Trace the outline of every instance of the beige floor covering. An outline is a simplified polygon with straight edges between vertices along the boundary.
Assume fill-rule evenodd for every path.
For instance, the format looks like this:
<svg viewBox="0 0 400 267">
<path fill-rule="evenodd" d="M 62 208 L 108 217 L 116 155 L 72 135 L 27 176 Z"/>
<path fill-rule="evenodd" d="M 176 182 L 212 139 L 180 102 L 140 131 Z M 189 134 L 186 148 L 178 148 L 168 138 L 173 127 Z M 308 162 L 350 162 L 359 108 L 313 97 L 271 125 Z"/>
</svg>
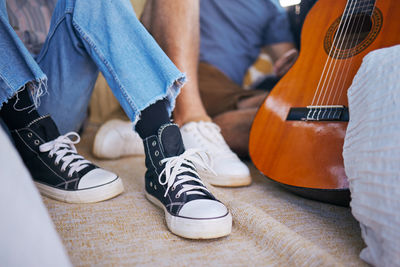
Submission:
<svg viewBox="0 0 400 267">
<path fill-rule="evenodd" d="M 79 266 L 131 266 L 135 265 L 162 266 L 256 266 L 364 266 L 358 255 L 364 246 L 358 224 L 351 214 L 350 209 L 303 199 L 285 191 L 277 185 L 265 179 L 249 162 L 254 180 L 251 186 L 238 189 L 211 188 L 213 192 L 230 207 L 234 220 L 233 230 L 230 236 L 214 240 L 205 240 L 193 241 L 180 238 L 170 233 L 165 226 L 163 212 L 150 204 L 143 195 L 144 178 L 144 157 L 129 157 L 117 160 L 103 161 L 93 159 L 90 150 L 97 127 L 90 124 L 78 149 L 81 153 L 99 165 L 117 173 L 122 177 L 126 191 L 118 197 L 101 203 L 84 205 L 66 204 L 44 198 L 45 203 L 74 265 Z"/>
</svg>

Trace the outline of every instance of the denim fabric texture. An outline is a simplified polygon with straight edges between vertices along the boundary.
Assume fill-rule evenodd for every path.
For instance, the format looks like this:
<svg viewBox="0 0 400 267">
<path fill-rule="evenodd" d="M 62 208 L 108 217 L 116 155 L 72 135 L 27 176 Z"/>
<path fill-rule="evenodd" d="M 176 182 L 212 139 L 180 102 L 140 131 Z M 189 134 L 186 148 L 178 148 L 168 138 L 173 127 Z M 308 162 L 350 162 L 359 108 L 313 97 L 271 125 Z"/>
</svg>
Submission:
<svg viewBox="0 0 400 267">
<path fill-rule="evenodd" d="M 134 122 L 138 120 L 141 111 L 158 100 L 166 97 L 169 101 L 168 112 L 173 110 L 176 97 L 185 80 L 185 75 L 179 71 L 137 19 L 129 0 L 110 1 L 106 0 L 58 0 L 53 14 L 48 35 L 39 55 L 34 60 L 21 42 L 8 22 L 4 0 L 0 0 L 1 4 L 0 17 L 0 34 L 6 36 L 0 40 L 0 104 L 5 101 L 29 81 L 47 81 L 48 93 L 40 97 L 39 113 L 44 114 L 50 113 L 62 133 L 78 129 L 84 121 L 89 101 L 99 70 L 103 73 L 111 89 L 129 118 Z"/>
<path fill-rule="evenodd" d="M 34 84 L 37 88 L 34 99 L 36 100 L 38 95 L 42 92 L 41 88 L 45 83 L 47 79 L 46 76 L 30 54 L 9 23 L 6 8 L 5 0 L 0 0 L 0 106 L 16 93 L 18 89 L 22 88 L 27 83 L 34 80 Z"/>
</svg>

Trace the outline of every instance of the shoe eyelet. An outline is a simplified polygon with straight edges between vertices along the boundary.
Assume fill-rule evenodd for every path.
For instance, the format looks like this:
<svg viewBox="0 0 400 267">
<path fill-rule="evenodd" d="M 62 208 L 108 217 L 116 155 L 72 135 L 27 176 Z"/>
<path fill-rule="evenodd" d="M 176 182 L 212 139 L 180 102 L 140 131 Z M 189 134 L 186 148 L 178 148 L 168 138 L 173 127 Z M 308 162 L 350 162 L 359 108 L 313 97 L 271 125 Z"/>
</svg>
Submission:
<svg viewBox="0 0 400 267">
<path fill-rule="evenodd" d="M 28 136 L 26 137 L 31 138 L 33 134 L 31 132 L 26 135 Z"/>
<path fill-rule="evenodd" d="M 72 178 L 72 175 L 68 174 L 68 177 L 71 178 Z"/>
<path fill-rule="evenodd" d="M 53 155 L 49 154 L 48 153 L 48 158 L 53 158 Z"/>
<path fill-rule="evenodd" d="M 154 189 L 157 190 L 157 186 L 155 185 L 154 184 Z"/>
<path fill-rule="evenodd" d="M 156 146 L 156 141 L 153 141 L 152 144 L 153 147 Z"/>
<path fill-rule="evenodd" d="M 176 198 L 178 199 L 180 196 L 179 194 L 176 194 L 175 197 Z"/>
<path fill-rule="evenodd" d="M 174 185 L 172 188 L 172 190 L 173 192 L 176 188 Z"/>
<path fill-rule="evenodd" d="M 34 143 L 35 145 L 39 145 L 40 143 L 40 141 L 39 140 L 35 140 Z"/>
<path fill-rule="evenodd" d="M 162 162 L 160 160 L 159 162 L 159 166 L 162 166 Z"/>
<path fill-rule="evenodd" d="M 151 181 L 150 183 L 150 187 L 153 187 L 153 183 Z"/>
<path fill-rule="evenodd" d="M 58 164 L 60 163 L 55 161 L 54 165 L 55 163 L 55 167 L 56 166 L 60 165 Z"/>
<path fill-rule="evenodd" d="M 154 154 L 156 156 L 160 155 L 159 154 L 159 151 L 157 149 Z"/>
</svg>

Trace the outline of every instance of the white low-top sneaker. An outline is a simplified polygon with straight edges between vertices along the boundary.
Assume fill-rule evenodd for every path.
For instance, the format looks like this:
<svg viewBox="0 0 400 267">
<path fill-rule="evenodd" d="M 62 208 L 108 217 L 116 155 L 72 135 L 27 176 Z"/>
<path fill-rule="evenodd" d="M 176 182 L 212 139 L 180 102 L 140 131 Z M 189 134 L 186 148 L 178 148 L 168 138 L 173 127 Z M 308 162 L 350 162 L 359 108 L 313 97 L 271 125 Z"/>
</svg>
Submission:
<svg viewBox="0 0 400 267">
<path fill-rule="evenodd" d="M 144 151 L 142 139 L 140 137 L 133 129 L 133 124 L 129 121 L 124 121 L 116 119 L 108 121 L 102 125 L 96 134 L 93 146 L 93 153 L 96 157 L 100 158 L 111 159 L 115 159 L 123 156 L 138 155 L 144 155 Z"/>
<path fill-rule="evenodd" d="M 208 153 L 212 161 L 212 166 L 211 166 L 215 173 L 203 170 L 197 167 L 201 177 L 207 179 L 209 183 L 215 186 L 230 187 L 236 187 L 249 185 L 251 182 L 251 176 L 248 168 L 228 146 L 221 134 L 220 129 L 215 123 L 202 121 L 200 122 L 191 122 L 184 125 L 180 128 L 182 133 L 183 142 L 186 149 L 201 149 Z"/>
</svg>

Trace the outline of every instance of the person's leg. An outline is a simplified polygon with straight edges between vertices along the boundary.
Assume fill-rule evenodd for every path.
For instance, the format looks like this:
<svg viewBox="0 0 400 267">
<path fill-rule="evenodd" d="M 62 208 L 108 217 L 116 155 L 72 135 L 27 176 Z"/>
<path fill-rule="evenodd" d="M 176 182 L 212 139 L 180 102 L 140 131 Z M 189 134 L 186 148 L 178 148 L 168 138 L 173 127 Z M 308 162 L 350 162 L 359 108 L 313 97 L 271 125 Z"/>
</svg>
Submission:
<svg viewBox="0 0 400 267">
<path fill-rule="evenodd" d="M 43 93 L 46 86 L 47 77 L 21 42 L 10 25 L 5 14 L 5 7 L 1 1 L 0 18 L 1 48 L 0 53 L 13 67 L 2 67 L 0 75 L 1 79 L 0 86 L 0 115 L 11 133 L 14 143 L 37 186 L 43 194 L 61 201 L 83 203 L 101 201 L 116 196 L 123 191 L 121 179 L 116 175 L 101 169 L 91 163 L 78 154 L 73 144 L 79 143 L 79 136 L 75 133 L 60 136 L 54 121 L 48 116 L 40 116 L 36 109 L 40 102 L 39 96 Z M 78 138 L 71 141 L 71 136 Z M 0 64 L 4 64 L 3 59 Z"/>
<path fill-rule="evenodd" d="M 259 107 L 263 102 L 267 96 L 267 92 L 261 94 L 239 100 L 237 104 L 237 109 L 227 111 L 213 117 L 213 121 L 221 128 L 221 132 L 230 148 L 241 157 L 246 157 L 249 155 L 248 146 L 250 132 L 251 126 Z"/>
<path fill-rule="evenodd" d="M 7 100 L 15 95 L 17 91 L 24 87 L 27 83 L 31 82 L 31 86 L 34 103 L 37 104 L 39 97 L 45 90 L 45 86 L 47 78 L 43 72 L 23 44 L 9 23 L 5 4 L 5 0 L 0 0 L 0 59 L 0 109 Z"/>
<path fill-rule="evenodd" d="M 237 109 L 244 109 L 259 108 L 266 98 L 268 94 L 268 92 L 264 91 L 265 92 L 260 92 L 260 93 L 253 96 L 248 97 L 240 99 L 237 104 Z"/>
<path fill-rule="evenodd" d="M 181 126 L 188 122 L 197 121 L 211 121 L 210 117 L 208 116 L 201 100 L 199 92 L 197 72 L 199 48 L 199 0 L 174 0 L 168 1 L 148 0 L 144 9 L 141 20 L 143 24 L 155 38 L 158 43 L 178 68 L 186 73 L 188 80 L 181 92 L 176 101 L 176 107 L 174 111 L 174 121 Z"/>
<path fill-rule="evenodd" d="M 213 120 L 221 129 L 221 132 L 230 148 L 239 156 L 244 157 L 248 157 L 248 143 L 250 132 L 251 126 L 258 109 L 256 108 L 246 109 L 234 110 L 228 111 L 214 117 Z"/>
<path fill-rule="evenodd" d="M 170 119 L 167 111 L 167 107 L 168 103 L 166 99 L 162 99 L 151 105 L 142 111 L 141 114 L 140 120 L 136 123 L 135 128 L 141 138 L 144 139 L 149 136 L 157 134 L 159 129 L 162 125 L 170 123 Z"/>
<path fill-rule="evenodd" d="M 146 4 L 142 17 L 142 21 L 146 27 L 155 38 L 158 43 L 177 66 L 188 75 L 188 82 L 177 99 L 176 109 L 174 111 L 174 120 L 181 128 L 185 146 L 187 148 L 193 148 L 206 150 L 214 162 L 214 168 L 216 175 L 212 173 L 202 173 L 202 175 L 207 176 L 210 183 L 214 185 L 227 186 L 235 186 L 248 185 L 251 181 L 248 169 L 227 146 L 218 128 L 211 120 L 204 107 L 207 103 L 202 102 L 199 92 L 198 77 L 199 31 L 199 1 L 175 0 L 170 1 L 154 0 L 149 0 Z"/>
<path fill-rule="evenodd" d="M 143 140 L 146 153 L 146 168 L 145 182 L 146 195 L 152 202 L 164 209 L 168 227 L 173 233 L 190 238 L 212 238 L 228 235 L 231 230 L 232 221 L 230 213 L 225 206 L 215 199 L 200 180 L 193 162 L 205 166 L 200 159 L 193 157 L 197 152 L 190 150 L 185 151 L 178 126 L 169 122 L 169 116 L 174 106 L 175 99 L 185 78 L 169 59 L 137 20 L 129 1 L 67 0 L 59 0 L 52 20 L 57 22 L 57 27 L 54 32 L 51 31 L 44 49 L 38 59 L 39 64 L 48 72 L 49 86 L 53 87 L 52 77 L 60 74 L 51 67 L 57 66 L 57 61 L 53 58 L 61 53 L 57 48 L 57 44 L 61 46 L 67 40 L 81 49 L 69 50 L 61 58 L 66 59 L 61 63 L 66 70 L 63 74 L 69 79 L 78 79 L 82 73 L 77 73 L 78 67 L 70 64 L 67 59 L 78 57 L 77 53 L 85 53 L 102 72 L 123 108 L 132 122 L 137 122 L 136 129 Z M 80 96 L 80 90 L 89 90 L 84 88 L 65 88 L 61 79 L 56 85 L 68 91 L 68 99 L 59 104 L 62 109 L 56 116 L 58 122 L 66 128 L 75 126 L 64 122 L 70 115 L 63 110 L 69 108 L 76 98 Z M 56 108 L 48 97 L 44 102 L 50 113 Z M 48 90 L 56 96 L 65 92 Z M 68 34 L 70 39 L 61 37 Z M 74 117 L 76 124 L 78 115 Z"/>
<path fill-rule="evenodd" d="M 31 100 L 30 95 L 30 91 L 31 83 L 28 83 L 16 93 L 16 95 L 8 100 L 8 102 L 3 104 L 3 105 L 0 109 L 0 116 L 3 120 L 7 126 L 9 130 L 13 130 L 24 127 L 34 120 L 40 117 L 40 116 Z"/>
<path fill-rule="evenodd" d="M 167 112 L 170 113 L 174 106 L 176 97 L 184 80 L 184 76 L 173 64 L 137 19 L 129 1 L 105 1 L 89 0 L 85 1 L 61 0 L 57 4 L 52 19 L 49 35 L 43 48 L 37 59 L 39 64 L 49 78 L 48 84 L 49 94 L 44 96 L 39 111 L 43 113 L 50 113 L 62 132 L 78 129 L 84 120 L 88 103 L 97 74 L 98 69 L 102 72 L 115 96 L 132 122 L 136 122 L 139 118 L 140 112 L 157 101 L 165 98 L 167 102 Z"/>
<path fill-rule="evenodd" d="M 245 90 L 233 82 L 215 67 L 205 63 L 200 63 L 199 72 L 199 82 L 200 92 L 203 100 L 206 105 L 207 112 L 212 116 L 214 122 L 221 128 L 221 132 L 230 148 L 236 153 L 241 156 L 248 156 L 248 142 L 251 125 L 259 106 L 268 93 L 260 90 Z"/>
</svg>

